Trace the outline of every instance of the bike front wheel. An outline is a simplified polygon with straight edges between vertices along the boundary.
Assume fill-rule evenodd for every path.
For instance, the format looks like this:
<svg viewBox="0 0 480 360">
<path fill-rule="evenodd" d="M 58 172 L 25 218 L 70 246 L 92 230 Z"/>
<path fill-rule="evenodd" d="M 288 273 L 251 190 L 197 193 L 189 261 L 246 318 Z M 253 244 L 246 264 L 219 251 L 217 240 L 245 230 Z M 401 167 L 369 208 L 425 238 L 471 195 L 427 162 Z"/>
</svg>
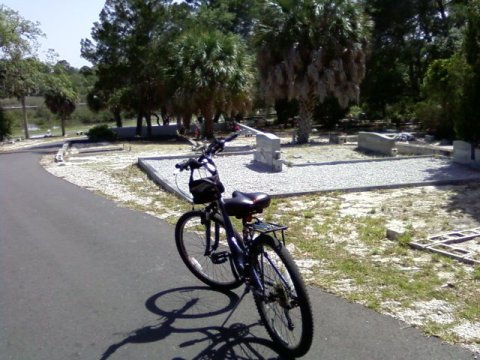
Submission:
<svg viewBox="0 0 480 360">
<path fill-rule="evenodd" d="M 186 213 L 178 220 L 175 231 L 175 236 L 177 248 L 182 259 L 190 271 L 200 280 L 213 288 L 221 290 L 232 289 L 238 287 L 242 282 L 236 274 L 233 267 L 231 255 L 227 240 L 227 235 L 223 220 L 218 214 L 216 214 L 207 219 L 207 214 L 203 211 L 192 211 Z"/>
<path fill-rule="evenodd" d="M 307 290 L 295 263 L 288 251 L 279 241 L 269 236 L 262 236 L 257 241 L 251 252 L 251 271 L 252 283 L 257 284 L 253 294 L 258 311 L 266 329 L 274 342 L 279 346 L 280 350 L 293 356 L 302 356 L 307 353 L 311 346 L 313 337 L 313 318 Z"/>
</svg>

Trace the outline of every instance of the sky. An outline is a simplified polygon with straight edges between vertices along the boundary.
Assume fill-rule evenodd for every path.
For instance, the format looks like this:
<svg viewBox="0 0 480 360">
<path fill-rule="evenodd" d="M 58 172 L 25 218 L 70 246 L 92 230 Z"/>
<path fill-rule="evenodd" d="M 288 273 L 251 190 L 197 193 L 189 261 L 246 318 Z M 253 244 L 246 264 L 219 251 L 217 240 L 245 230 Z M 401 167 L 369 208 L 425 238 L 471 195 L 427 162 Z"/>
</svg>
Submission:
<svg viewBox="0 0 480 360">
<path fill-rule="evenodd" d="M 0 0 L 0 5 L 4 5 L 18 12 L 23 19 L 39 23 L 39 27 L 46 36 L 45 38 L 39 38 L 40 48 L 38 51 L 38 55 L 41 60 L 46 60 L 46 54 L 49 49 L 54 49 L 58 55 L 58 60 L 65 60 L 69 62 L 71 66 L 79 68 L 92 65 L 80 56 L 80 39 L 91 38 L 91 30 L 94 22 L 98 21 L 100 12 L 106 0 Z"/>
</svg>

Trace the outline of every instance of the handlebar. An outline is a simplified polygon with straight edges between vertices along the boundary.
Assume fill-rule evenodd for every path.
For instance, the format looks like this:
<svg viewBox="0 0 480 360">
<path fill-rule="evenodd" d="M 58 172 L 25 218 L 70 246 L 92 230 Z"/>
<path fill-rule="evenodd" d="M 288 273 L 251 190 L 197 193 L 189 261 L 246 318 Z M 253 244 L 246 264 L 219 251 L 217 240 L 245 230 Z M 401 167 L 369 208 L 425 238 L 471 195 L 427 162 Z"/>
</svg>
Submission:
<svg viewBox="0 0 480 360">
<path fill-rule="evenodd" d="M 194 170 L 198 169 L 204 165 L 201 161 L 202 157 L 210 158 L 216 154 L 224 150 L 225 144 L 226 143 L 231 141 L 238 137 L 239 133 L 236 132 L 231 134 L 225 138 L 216 139 L 211 143 L 202 151 L 203 153 L 198 160 L 193 158 L 181 162 L 176 164 L 175 166 L 180 172 L 184 170 L 188 170 L 189 169 Z"/>
<path fill-rule="evenodd" d="M 234 140 L 238 135 L 238 133 L 232 133 L 227 137 L 223 139 L 222 138 L 214 140 L 206 149 L 203 154 L 210 157 L 224 150 L 225 144 L 227 142 Z"/>
<path fill-rule="evenodd" d="M 202 165 L 199 161 L 193 158 L 186 160 L 176 164 L 175 167 L 181 171 L 188 169 L 190 169 L 194 170 L 200 168 Z"/>
</svg>

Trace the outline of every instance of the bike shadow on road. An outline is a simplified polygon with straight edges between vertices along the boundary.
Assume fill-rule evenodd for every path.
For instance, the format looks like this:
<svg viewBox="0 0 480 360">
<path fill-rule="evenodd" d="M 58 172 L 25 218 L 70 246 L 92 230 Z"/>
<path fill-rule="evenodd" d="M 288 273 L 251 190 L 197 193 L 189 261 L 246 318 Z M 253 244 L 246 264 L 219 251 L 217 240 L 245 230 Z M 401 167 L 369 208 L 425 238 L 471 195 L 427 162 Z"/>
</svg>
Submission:
<svg viewBox="0 0 480 360">
<path fill-rule="evenodd" d="M 259 322 L 248 324 L 238 323 L 222 326 L 214 324 L 219 323 L 233 311 L 239 300 L 239 296 L 232 292 L 219 292 L 207 287 L 183 287 L 166 290 L 151 296 L 145 303 L 146 308 L 152 313 L 160 316 L 160 320 L 153 324 L 144 326 L 127 333 L 124 339 L 110 346 L 102 355 L 100 360 L 109 359 L 114 353 L 125 345 L 160 342 L 174 335 L 176 339 L 184 339 L 176 345 L 180 348 L 191 348 L 191 354 L 188 359 L 197 360 L 252 359 L 287 359 L 277 349 L 275 344 L 270 340 L 256 336 L 251 332 L 254 328 L 262 326 Z M 175 357 L 171 360 L 185 360 L 181 357 Z"/>
</svg>

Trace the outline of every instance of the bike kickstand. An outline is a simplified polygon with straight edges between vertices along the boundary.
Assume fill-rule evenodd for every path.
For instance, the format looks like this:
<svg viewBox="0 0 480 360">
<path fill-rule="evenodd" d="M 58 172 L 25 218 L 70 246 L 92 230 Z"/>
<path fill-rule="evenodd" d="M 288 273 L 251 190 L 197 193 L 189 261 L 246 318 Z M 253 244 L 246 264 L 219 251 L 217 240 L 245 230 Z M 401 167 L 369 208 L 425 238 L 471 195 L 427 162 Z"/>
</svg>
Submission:
<svg viewBox="0 0 480 360">
<path fill-rule="evenodd" d="M 250 288 L 247 286 L 245 286 L 245 289 L 243 293 L 233 307 L 231 311 L 225 320 L 221 325 L 221 327 L 224 327 L 235 311 L 240 303 L 248 292 L 250 291 Z"/>
</svg>

